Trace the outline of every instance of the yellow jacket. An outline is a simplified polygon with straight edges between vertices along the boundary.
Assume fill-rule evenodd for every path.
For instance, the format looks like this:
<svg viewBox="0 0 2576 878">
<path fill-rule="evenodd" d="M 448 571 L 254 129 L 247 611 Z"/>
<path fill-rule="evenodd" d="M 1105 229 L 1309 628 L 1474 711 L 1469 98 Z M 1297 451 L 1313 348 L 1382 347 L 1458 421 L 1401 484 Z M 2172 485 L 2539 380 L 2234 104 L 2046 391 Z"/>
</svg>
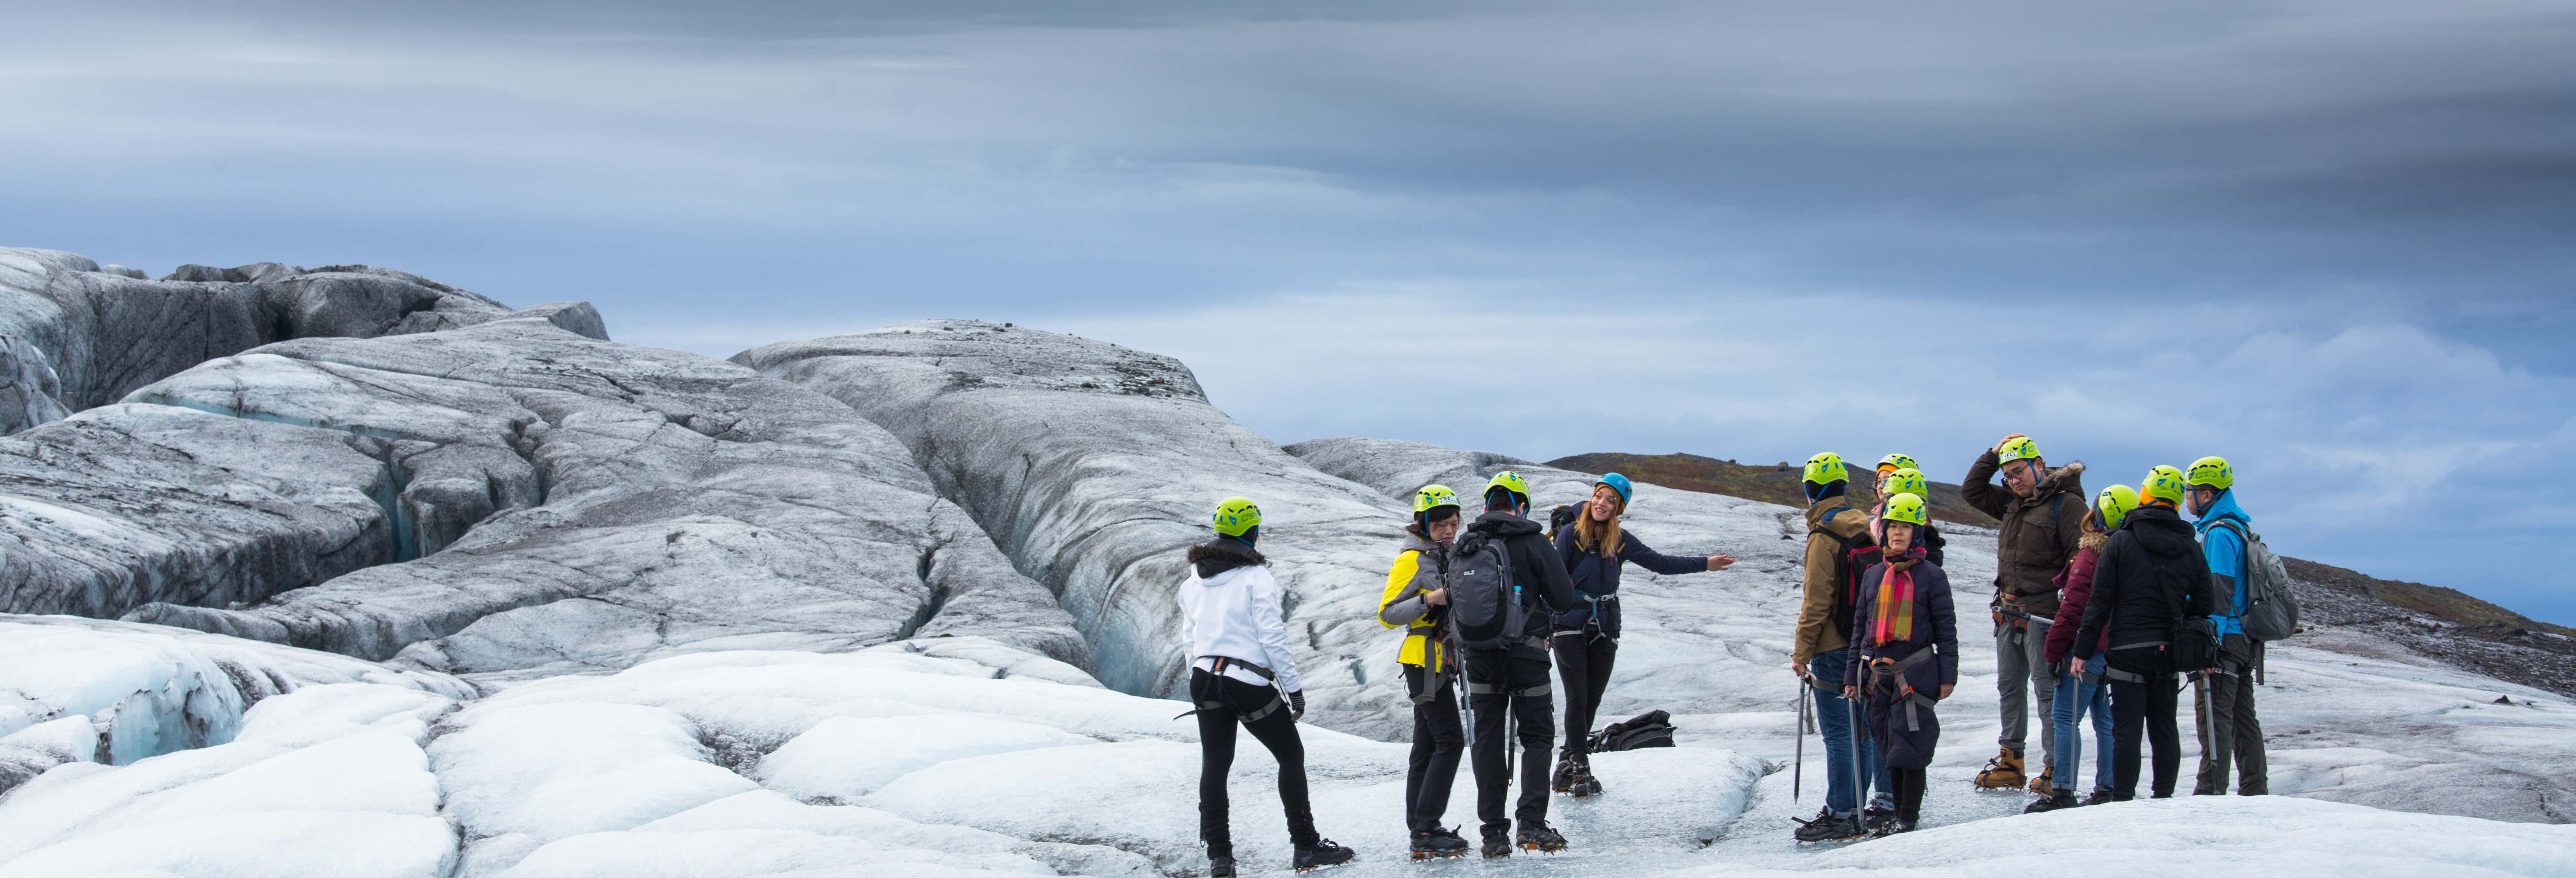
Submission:
<svg viewBox="0 0 2576 878">
<path fill-rule="evenodd" d="M 1381 601 L 1379 620 L 1387 628 L 1404 627 L 1408 630 L 1398 657 L 1402 664 L 1423 667 L 1435 673 L 1443 671 L 1444 653 L 1438 638 L 1438 623 L 1420 594 L 1442 588 L 1447 547 L 1407 532 L 1406 541 L 1391 567 Z M 1432 563 L 1424 565 L 1426 553 Z"/>
</svg>

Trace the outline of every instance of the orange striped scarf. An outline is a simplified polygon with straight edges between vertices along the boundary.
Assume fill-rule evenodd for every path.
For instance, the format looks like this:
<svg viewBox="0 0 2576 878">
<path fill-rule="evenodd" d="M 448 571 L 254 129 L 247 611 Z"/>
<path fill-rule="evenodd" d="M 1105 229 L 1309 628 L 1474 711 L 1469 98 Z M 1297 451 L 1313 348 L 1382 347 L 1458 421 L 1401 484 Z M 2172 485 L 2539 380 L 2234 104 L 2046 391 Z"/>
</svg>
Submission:
<svg viewBox="0 0 2576 878">
<path fill-rule="evenodd" d="M 1909 570 L 1923 555 L 1923 549 L 1917 547 L 1907 552 L 1904 560 L 1893 560 L 1885 565 L 1886 571 L 1876 590 L 1869 644 L 1874 647 L 1894 642 L 1910 641 L 1913 634 L 1915 598 L 1914 582 Z"/>
</svg>

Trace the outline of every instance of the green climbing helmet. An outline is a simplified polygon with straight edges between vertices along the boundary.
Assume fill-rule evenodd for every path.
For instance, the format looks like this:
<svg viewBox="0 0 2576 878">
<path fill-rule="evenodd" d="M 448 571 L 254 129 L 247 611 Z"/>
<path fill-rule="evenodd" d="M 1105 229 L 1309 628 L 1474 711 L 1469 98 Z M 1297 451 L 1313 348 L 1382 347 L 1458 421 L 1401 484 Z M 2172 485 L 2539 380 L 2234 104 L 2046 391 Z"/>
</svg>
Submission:
<svg viewBox="0 0 2576 878">
<path fill-rule="evenodd" d="M 2183 471 L 2168 465 L 2159 465 L 2152 468 L 2139 487 L 2141 504 L 2162 501 L 2179 508 L 2186 491 Z"/>
<path fill-rule="evenodd" d="M 1909 494 L 1929 501 L 1927 482 L 1920 471 L 1910 467 L 1893 471 L 1887 475 L 1883 484 L 1885 493 L 1890 496 L 1901 494 Z"/>
<path fill-rule="evenodd" d="M 1996 462 L 1999 467 L 2017 460 L 2040 460 L 2042 456 L 2033 441 L 2026 436 L 2016 436 L 2001 443 L 1996 449 Z"/>
<path fill-rule="evenodd" d="M 2097 518 L 2104 530 L 2116 530 L 2124 523 L 2128 514 L 2138 506 L 2140 501 L 2138 493 L 2128 486 L 2115 484 L 2100 491 L 2094 502 Z"/>
<path fill-rule="evenodd" d="M 1881 517 L 1884 521 L 1908 523 L 1919 526 L 1928 524 L 1928 511 L 1924 499 L 1918 495 L 1910 494 L 1896 494 L 1889 497 Z"/>
<path fill-rule="evenodd" d="M 1213 515 L 1213 527 L 1219 534 L 1240 538 L 1262 523 L 1262 515 L 1256 504 L 1248 498 L 1236 496 L 1227 498 L 1219 503 Z"/>
<path fill-rule="evenodd" d="M 1424 513 L 1439 507 L 1458 507 L 1460 504 L 1454 491 L 1445 485 L 1431 484 L 1423 487 L 1414 495 L 1413 510 L 1416 514 Z"/>
<path fill-rule="evenodd" d="M 2224 491 L 2232 488 L 2233 480 L 2232 469 L 2226 459 L 2215 456 L 2208 456 L 2195 461 L 2186 472 L 2185 483 L 2189 486 L 2205 486 Z"/>
<path fill-rule="evenodd" d="M 1904 454 L 1888 454 L 1877 463 L 1877 470 L 1882 473 L 1909 469 L 1919 471 L 1920 467 L 1916 460 Z"/>
<path fill-rule="evenodd" d="M 1848 481 L 1848 470 L 1842 458 L 1837 454 L 1830 452 L 1823 452 L 1814 455 L 1806 462 L 1803 473 L 1803 481 L 1820 485 Z"/>
<path fill-rule="evenodd" d="M 1490 496 L 1495 489 L 1507 490 L 1513 494 L 1517 502 L 1524 504 L 1528 503 L 1531 493 L 1530 485 L 1526 479 L 1515 471 L 1505 470 L 1497 473 L 1489 480 L 1485 490 L 1486 495 Z"/>
</svg>

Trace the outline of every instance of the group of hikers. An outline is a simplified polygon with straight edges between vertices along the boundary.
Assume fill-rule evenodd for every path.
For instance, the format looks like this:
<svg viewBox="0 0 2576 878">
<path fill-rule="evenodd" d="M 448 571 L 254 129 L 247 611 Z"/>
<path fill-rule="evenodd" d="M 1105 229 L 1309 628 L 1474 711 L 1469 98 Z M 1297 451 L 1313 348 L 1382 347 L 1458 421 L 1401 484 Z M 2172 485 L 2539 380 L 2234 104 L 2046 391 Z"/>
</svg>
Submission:
<svg viewBox="0 0 2576 878">
<path fill-rule="evenodd" d="M 2051 469 L 2030 437 L 2013 434 L 1977 456 L 1960 488 L 1966 504 L 2000 522 L 1993 616 L 2001 713 L 2000 751 L 1975 778 L 1977 788 L 2033 792 L 2032 812 L 2134 798 L 2144 741 L 2154 746 L 2152 796 L 2170 797 L 2178 779 L 2177 696 L 2186 675 L 2199 686 L 2200 796 L 2225 793 L 2232 764 L 2243 795 L 2266 793 L 2263 741 L 2252 690 L 2276 618 L 2247 623 L 2270 558 L 2232 494 L 2233 471 L 2223 458 L 2204 457 L 2185 470 L 2157 465 L 2136 488 L 2117 484 L 2088 497 L 2080 485 L 2081 462 Z M 1405 631 L 1398 655 L 1415 720 L 1404 797 L 1413 859 L 1563 851 L 1569 842 L 1546 822 L 1551 790 L 1583 798 L 1603 793 L 1588 757 L 1606 738 L 1592 727 L 1618 651 L 1620 573 L 1629 562 L 1662 575 L 1726 569 L 1733 557 L 1661 555 L 1620 525 L 1635 489 L 1620 473 L 1603 474 L 1584 503 L 1558 507 L 1545 529 L 1532 518 L 1531 486 L 1516 471 L 1491 476 L 1472 522 L 1452 488 L 1422 486 L 1379 604 L 1379 622 Z M 1880 460 L 1872 498 L 1854 496 L 1849 465 L 1831 452 L 1808 459 L 1800 479 L 1808 505 L 1803 594 L 1790 660 L 1827 751 L 1827 793 L 1822 811 L 1794 831 L 1801 843 L 1842 840 L 1913 831 L 1939 736 L 1938 705 L 1953 694 L 1959 671 L 1958 624 L 1927 483 L 1914 458 L 1894 453 Z M 1278 586 L 1257 550 L 1261 513 L 1251 499 L 1231 497 L 1214 512 L 1214 539 L 1188 551 L 1191 574 L 1179 592 L 1192 700 L 1202 743 L 1201 829 L 1214 877 L 1235 875 L 1226 786 L 1239 724 L 1273 754 L 1298 870 L 1348 862 L 1354 852 L 1321 837 L 1313 823 L 1297 728 L 1306 704 L 1282 619 Z M 1481 848 L 1441 824 L 1462 755 L 1475 777 Z M 2091 715 L 2097 753 L 2090 797 L 2077 798 L 2082 720 Z M 2042 764 L 2036 777 L 2025 774 L 2030 692 L 2037 691 Z M 1563 686 L 1565 741 L 1549 771 L 1556 686 Z M 1520 793 L 1507 812 L 1513 768 L 1516 736 Z"/>
</svg>

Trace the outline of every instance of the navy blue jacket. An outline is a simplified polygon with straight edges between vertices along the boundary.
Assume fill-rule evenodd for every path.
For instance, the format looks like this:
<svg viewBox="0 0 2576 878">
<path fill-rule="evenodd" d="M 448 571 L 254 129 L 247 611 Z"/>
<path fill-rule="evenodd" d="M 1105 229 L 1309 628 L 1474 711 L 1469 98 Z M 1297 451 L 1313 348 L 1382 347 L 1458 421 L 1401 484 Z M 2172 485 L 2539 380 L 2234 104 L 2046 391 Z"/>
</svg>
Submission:
<svg viewBox="0 0 2576 878">
<path fill-rule="evenodd" d="M 1707 571 L 1708 556 L 1672 556 L 1660 554 L 1623 529 L 1617 560 L 1604 559 L 1597 551 L 1577 550 L 1575 528 L 1568 526 L 1557 533 L 1555 547 L 1566 563 L 1568 576 L 1579 596 L 1616 595 L 1624 562 L 1636 564 L 1654 573 L 1672 575 Z M 1587 601 L 1555 614 L 1552 620 L 1557 631 L 1581 631 L 1592 618 L 1594 604 Z M 1601 632 L 1615 638 L 1619 633 L 1619 614 L 1616 602 L 1601 602 Z"/>
</svg>

